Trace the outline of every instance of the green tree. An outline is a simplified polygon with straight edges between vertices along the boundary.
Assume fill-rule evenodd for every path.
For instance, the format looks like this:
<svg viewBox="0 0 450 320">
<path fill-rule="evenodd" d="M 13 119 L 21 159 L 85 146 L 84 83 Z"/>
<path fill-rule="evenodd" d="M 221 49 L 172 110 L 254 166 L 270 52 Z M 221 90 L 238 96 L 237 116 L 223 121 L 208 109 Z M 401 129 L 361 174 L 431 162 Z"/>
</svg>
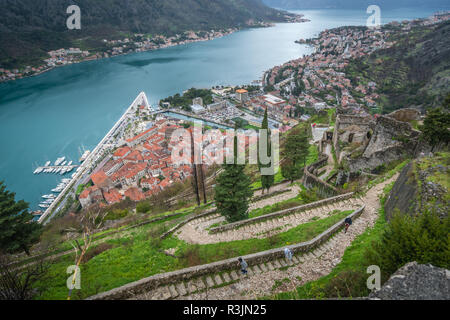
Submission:
<svg viewBox="0 0 450 320">
<path fill-rule="evenodd" d="M 42 227 L 37 223 L 32 221 L 33 217 L 28 210 L 29 207 L 27 203 L 22 200 L 15 202 L 15 193 L 12 193 L 6 190 L 6 186 L 0 180 L 0 249 L 1 249 L 8 253 L 14 253 L 23 250 L 29 255 L 29 249 L 32 244 L 38 241 L 42 230 Z"/>
<path fill-rule="evenodd" d="M 383 273 L 383 278 L 386 279 L 399 268 L 409 262 L 416 261 L 421 264 L 425 264 L 430 263 L 436 266 L 448 269 L 450 266 L 450 257 L 448 232 L 450 229 L 450 219 L 448 216 L 442 219 L 440 219 L 437 213 L 427 210 L 414 216 L 401 213 L 397 210 L 390 222 L 380 241 L 374 243 L 366 254 L 369 263 L 379 265 Z"/>
<path fill-rule="evenodd" d="M 270 131 L 268 125 L 268 114 L 267 109 L 266 107 L 262 125 L 262 129 L 268 130 L 267 131 L 266 142 L 267 148 L 267 152 L 268 152 L 267 156 L 271 156 L 272 148 L 271 149 L 271 144 Z M 271 186 L 273 186 L 274 182 L 274 174 L 270 175 L 263 175 L 261 174 L 262 194 L 266 188 L 269 193 L 269 191 Z M 258 149 L 258 162 L 260 170 L 263 168 L 270 168 L 271 164 L 271 162 L 268 164 L 264 165 L 260 163 L 259 158 L 259 147 Z"/>
<path fill-rule="evenodd" d="M 423 133 L 423 137 L 432 147 L 432 151 L 434 151 L 435 147 L 442 143 L 448 144 L 450 140 L 450 113 L 446 110 L 440 108 L 436 108 L 428 111 L 424 123 L 420 128 Z M 447 97 L 446 102 L 447 106 L 449 103 L 449 97 Z"/>
<path fill-rule="evenodd" d="M 282 154 L 283 160 L 281 164 L 282 176 L 292 181 L 302 178 L 303 173 L 303 169 L 306 164 L 306 160 L 309 153 L 309 149 L 308 134 L 306 128 L 298 128 L 293 130 L 288 134 L 284 148 Z"/>
<path fill-rule="evenodd" d="M 251 189 L 251 179 L 244 173 L 245 165 L 237 165 L 237 136 L 234 139 L 234 164 L 224 164 L 222 173 L 216 178 L 215 197 L 215 201 L 218 212 L 225 217 L 228 222 L 234 222 L 248 218 L 248 209 L 249 199 L 252 197 L 253 193 Z"/>
</svg>

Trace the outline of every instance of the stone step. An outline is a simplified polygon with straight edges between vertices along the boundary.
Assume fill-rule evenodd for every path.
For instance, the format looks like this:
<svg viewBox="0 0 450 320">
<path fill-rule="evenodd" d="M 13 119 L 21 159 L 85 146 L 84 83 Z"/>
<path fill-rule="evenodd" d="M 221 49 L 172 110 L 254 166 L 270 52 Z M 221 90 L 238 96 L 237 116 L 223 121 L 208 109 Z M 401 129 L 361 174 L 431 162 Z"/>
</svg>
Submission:
<svg viewBox="0 0 450 320">
<path fill-rule="evenodd" d="M 168 287 L 167 286 L 163 286 L 156 289 L 155 293 L 152 298 L 152 299 L 157 300 L 167 300 L 171 298 L 172 296 L 172 295 Z"/>
<path fill-rule="evenodd" d="M 232 281 L 232 279 L 231 279 L 229 274 L 225 272 L 225 273 L 222 274 L 222 276 L 224 280 L 225 283 L 228 283 Z"/>
<path fill-rule="evenodd" d="M 206 288 L 206 285 L 204 281 L 202 280 L 204 279 L 199 278 L 196 283 L 195 282 L 197 288 L 199 289 L 197 290 L 201 290 Z"/>
<path fill-rule="evenodd" d="M 179 294 L 176 289 L 174 285 L 171 285 L 168 287 L 172 298 L 177 298 L 175 297 L 179 296 Z"/>
<path fill-rule="evenodd" d="M 210 288 L 214 286 L 215 284 L 212 278 L 210 277 L 212 276 L 208 276 L 204 279 L 206 280 L 207 287 Z"/>
<path fill-rule="evenodd" d="M 258 265 L 255 265 L 250 268 L 253 270 L 254 274 L 258 274 L 262 272 L 259 268 Z"/>
<path fill-rule="evenodd" d="M 275 268 L 271 262 L 269 261 L 270 262 L 266 262 L 266 264 L 269 269 L 270 270 L 274 270 Z"/>
<path fill-rule="evenodd" d="M 275 268 L 279 268 L 282 267 L 282 266 L 278 260 L 274 260 L 273 262 L 272 260 L 272 263 Z"/>
<path fill-rule="evenodd" d="M 263 263 L 257 266 L 259 266 L 259 267 L 262 271 L 263 272 L 267 272 L 268 271 L 268 267 Z"/>
<path fill-rule="evenodd" d="M 292 261 L 293 259 L 293 262 L 297 264 L 301 262 L 300 261 L 296 256 L 293 256 Z"/>
<path fill-rule="evenodd" d="M 236 270 L 235 272 L 234 270 L 230 272 L 230 275 L 233 280 L 235 280 L 239 279 L 239 277 L 237 273 L 236 274 Z"/>
<path fill-rule="evenodd" d="M 288 265 L 288 263 L 286 259 L 283 258 L 279 260 L 279 264 L 280 263 L 282 267 L 284 267 Z"/>
<path fill-rule="evenodd" d="M 221 285 L 223 282 L 222 277 L 221 279 L 220 275 L 216 275 L 214 278 L 214 280 L 216 284 L 217 285 Z"/>
<path fill-rule="evenodd" d="M 176 288 L 179 294 L 183 296 L 187 295 L 188 292 L 187 291 L 185 286 L 183 282 L 181 282 L 176 285 Z"/>
<path fill-rule="evenodd" d="M 196 286 L 194 281 L 192 280 L 193 281 L 189 281 L 187 285 L 187 289 L 190 295 L 191 294 L 195 292 L 199 290 L 198 289 L 197 286 Z"/>
</svg>

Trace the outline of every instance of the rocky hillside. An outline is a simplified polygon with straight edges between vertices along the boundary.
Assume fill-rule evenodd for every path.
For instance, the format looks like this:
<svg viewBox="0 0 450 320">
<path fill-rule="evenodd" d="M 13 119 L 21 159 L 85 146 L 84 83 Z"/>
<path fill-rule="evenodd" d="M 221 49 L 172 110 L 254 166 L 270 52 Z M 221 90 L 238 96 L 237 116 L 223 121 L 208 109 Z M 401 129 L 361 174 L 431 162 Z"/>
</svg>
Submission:
<svg viewBox="0 0 450 320">
<path fill-rule="evenodd" d="M 40 57 L 44 56 L 47 51 L 73 45 L 78 47 L 91 48 L 101 45 L 100 39 L 106 38 L 123 37 L 131 33 L 157 34 L 170 35 L 189 30 L 206 30 L 245 26 L 250 21 L 284 21 L 287 14 L 268 7 L 259 0 L 113 0 L 106 1 L 88 0 L 1 0 L 0 5 L 0 10 L 2 17 L 0 21 L 0 67 L 11 68 L 20 64 L 31 63 Z M 67 6 L 77 4 L 81 10 L 81 30 L 67 30 L 66 21 L 69 16 L 66 12 Z"/>
<path fill-rule="evenodd" d="M 433 157 L 423 157 L 415 160 L 405 167 L 393 187 L 392 192 L 385 204 L 385 210 L 387 219 L 391 219 L 394 213 L 398 210 L 403 213 L 412 214 L 430 208 L 437 211 L 440 216 L 446 216 L 450 210 L 450 197 L 449 193 L 450 183 L 450 153 L 445 152 L 435 154 Z"/>
</svg>

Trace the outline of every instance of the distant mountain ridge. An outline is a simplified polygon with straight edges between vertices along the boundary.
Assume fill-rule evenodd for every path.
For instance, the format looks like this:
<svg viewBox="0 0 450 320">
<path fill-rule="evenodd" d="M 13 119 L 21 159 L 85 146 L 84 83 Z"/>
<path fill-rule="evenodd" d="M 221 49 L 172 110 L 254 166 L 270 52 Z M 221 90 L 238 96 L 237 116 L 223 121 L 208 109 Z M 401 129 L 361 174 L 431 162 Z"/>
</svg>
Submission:
<svg viewBox="0 0 450 320">
<path fill-rule="evenodd" d="M 284 21 L 285 13 L 268 7 L 260 0 L 107 0 L 1 0 L 0 5 L 0 65 L 13 65 L 19 62 L 24 63 L 31 63 L 28 57 L 33 56 L 40 60 L 47 51 L 70 46 L 83 46 L 87 40 L 93 42 L 87 44 L 86 49 L 101 45 L 95 41 L 104 38 L 108 39 L 133 33 L 172 35 L 189 30 L 206 30 L 245 26 L 248 20 L 273 22 Z M 67 30 L 66 21 L 69 16 L 66 12 L 67 7 L 74 4 L 79 5 L 81 12 L 81 30 Z M 78 39 L 83 39 L 82 44 Z"/>
<path fill-rule="evenodd" d="M 263 0 L 263 2 L 269 6 L 276 8 L 289 9 L 357 9 L 366 8 L 370 5 L 377 5 L 381 8 L 387 8 L 391 9 L 396 8 L 419 7 L 440 7 L 444 8 L 449 6 L 448 0 L 429 0 L 425 1 L 419 0 L 398 0 L 394 1 L 388 0 Z"/>
</svg>

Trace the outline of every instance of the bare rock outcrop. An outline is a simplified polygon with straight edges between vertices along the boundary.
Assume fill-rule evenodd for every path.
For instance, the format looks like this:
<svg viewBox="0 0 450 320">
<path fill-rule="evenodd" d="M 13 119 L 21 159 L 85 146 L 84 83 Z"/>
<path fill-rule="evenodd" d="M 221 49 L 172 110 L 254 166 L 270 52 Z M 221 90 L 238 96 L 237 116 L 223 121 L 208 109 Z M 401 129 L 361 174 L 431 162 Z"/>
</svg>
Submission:
<svg viewBox="0 0 450 320">
<path fill-rule="evenodd" d="M 410 262 L 393 274 L 380 290 L 373 292 L 369 295 L 369 299 L 376 300 L 450 300 L 450 271 L 446 269 L 436 267 L 430 264 L 426 265 L 420 264 L 416 262 Z"/>
</svg>

